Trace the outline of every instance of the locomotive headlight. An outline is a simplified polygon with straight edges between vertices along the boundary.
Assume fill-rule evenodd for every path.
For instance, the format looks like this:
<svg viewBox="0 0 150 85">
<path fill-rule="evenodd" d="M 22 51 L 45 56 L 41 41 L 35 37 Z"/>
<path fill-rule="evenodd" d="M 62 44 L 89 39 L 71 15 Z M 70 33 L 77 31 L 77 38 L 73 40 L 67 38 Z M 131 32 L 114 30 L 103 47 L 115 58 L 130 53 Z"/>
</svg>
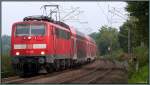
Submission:
<svg viewBox="0 0 150 85">
<path fill-rule="evenodd" d="M 41 55 L 44 55 L 46 53 L 43 51 L 42 50 Z"/>
<path fill-rule="evenodd" d="M 30 35 L 28 38 L 29 39 L 31 39 Z"/>
<path fill-rule="evenodd" d="M 45 61 L 45 59 L 43 58 L 39 58 L 38 62 L 39 60 L 39 63 L 44 63 Z"/>
<path fill-rule="evenodd" d="M 19 55 L 21 54 L 18 52 L 16 52 L 17 57 Z"/>
</svg>

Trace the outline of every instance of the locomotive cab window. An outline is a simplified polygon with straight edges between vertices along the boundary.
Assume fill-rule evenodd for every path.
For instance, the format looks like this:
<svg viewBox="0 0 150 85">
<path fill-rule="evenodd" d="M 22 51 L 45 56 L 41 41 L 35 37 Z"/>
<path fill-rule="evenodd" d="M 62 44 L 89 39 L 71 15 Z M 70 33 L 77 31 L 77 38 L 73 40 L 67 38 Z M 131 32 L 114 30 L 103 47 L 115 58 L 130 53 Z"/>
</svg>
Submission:
<svg viewBox="0 0 150 85">
<path fill-rule="evenodd" d="M 45 35 L 45 28 L 44 24 L 20 24 L 16 25 L 16 30 L 15 35 L 18 36 L 31 36 L 29 35 L 36 36 L 41 36 Z"/>
<path fill-rule="evenodd" d="M 44 25 L 31 25 L 31 35 L 36 36 L 43 36 L 45 33 L 45 29 Z"/>
<path fill-rule="evenodd" d="M 30 31 L 30 26 L 27 24 L 18 24 L 16 27 L 16 36 L 25 36 L 29 35 Z"/>
</svg>

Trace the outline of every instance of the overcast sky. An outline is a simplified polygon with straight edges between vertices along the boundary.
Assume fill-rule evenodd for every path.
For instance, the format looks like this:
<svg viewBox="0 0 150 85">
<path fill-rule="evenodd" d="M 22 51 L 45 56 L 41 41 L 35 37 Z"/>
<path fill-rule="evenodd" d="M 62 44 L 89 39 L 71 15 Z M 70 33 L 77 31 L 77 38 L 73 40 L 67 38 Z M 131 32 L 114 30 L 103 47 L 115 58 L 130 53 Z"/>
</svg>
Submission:
<svg viewBox="0 0 150 85">
<path fill-rule="evenodd" d="M 87 2 L 89 1 L 83 2 L 67 2 L 69 1 L 61 2 L 13 2 L 4 2 L 3 0 L 2 5 L 2 35 L 7 34 L 5 35 L 10 35 L 11 33 L 11 27 L 14 22 L 22 21 L 23 18 L 27 16 L 36 15 L 42 15 L 43 13 L 41 9 L 40 9 L 42 5 L 45 5 L 56 4 L 60 5 L 61 18 L 62 18 L 72 11 L 78 7 L 80 8 L 68 16 L 67 15 L 66 19 L 72 19 L 72 22 L 71 20 L 65 21 L 66 23 L 80 31 L 86 33 L 84 34 L 89 34 L 93 32 L 97 32 L 100 27 L 104 25 L 106 25 L 114 27 L 118 29 L 123 23 L 127 18 L 128 17 L 124 15 L 126 14 L 125 8 L 127 4 L 124 2 L 119 2 L 115 1 L 107 2 Z M 78 19 L 80 20 L 73 21 L 73 19 Z M 80 10 L 80 14 L 79 12 Z"/>
</svg>

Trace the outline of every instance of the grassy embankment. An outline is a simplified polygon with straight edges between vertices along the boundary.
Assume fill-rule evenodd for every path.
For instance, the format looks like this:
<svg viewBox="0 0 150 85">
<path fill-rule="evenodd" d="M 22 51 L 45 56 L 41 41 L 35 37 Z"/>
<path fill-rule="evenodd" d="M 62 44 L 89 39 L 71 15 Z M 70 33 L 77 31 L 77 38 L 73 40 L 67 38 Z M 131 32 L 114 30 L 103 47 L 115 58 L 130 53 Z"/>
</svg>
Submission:
<svg viewBox="0 0 150 85">
<path fill-rule="evenodd" d="M 149 60 L 149 55 L 148 57 L 149 52 L 147 47 L 137 47 L 133 49 L 134 56 L 136 56 L 138 61 L 139 67 L 140 68 L 136 71 L 134 67 L 133 68 L 132 64 L 130 64 L 129 73 L 128 72 L 129 76 L 128 83 L 148 83 L 149 75 L 149 62 L 148 64 Z"/>
<path fill-rule="evenodd" d="M 148 70 L 148 64 L 144 66 L 139 68 L 139 71 L 133 73 L 129 79 L 128 78 L 128 83 L 148 83 L 148 78 L 149 76 L 148 73 L 149 75 Z"/>
</svg>

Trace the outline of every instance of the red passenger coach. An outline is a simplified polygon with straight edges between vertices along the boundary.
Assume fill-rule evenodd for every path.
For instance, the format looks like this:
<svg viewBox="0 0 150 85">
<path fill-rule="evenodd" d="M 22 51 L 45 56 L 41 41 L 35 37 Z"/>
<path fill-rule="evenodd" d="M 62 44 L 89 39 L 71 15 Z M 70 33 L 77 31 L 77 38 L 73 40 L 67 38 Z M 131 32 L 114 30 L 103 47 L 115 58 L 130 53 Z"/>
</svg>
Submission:
<svg viewBox="0 0 150 85">
<path fill-rule="evenodd" d="M 13 66 L 16 71 L 16 73 L 20 75 L 20 76 L 24 76 L 28 74 L 38 73 L 40 70 L 44 69 L 48 72 L 50 72 L 54 70 L 56 71 L 70 67 L 74 67 L 73 66 L 78 64 L 82 64 L 86 62 L 89 62 L 95 59 L 96 55 L 96 45 L 93 39 L 88 36 L 87 36 L 82 33 L 77 31 L 66 24 L 62 22 L 58 21 L 54 21 L 50 18 L 45 16 L 28 16 L 30 17 L 25 17 L 23 21 L 14 23 L 12 27 L 11 46 L 11 55 L 13 58 L 12 60 Z"/>
</svg>

